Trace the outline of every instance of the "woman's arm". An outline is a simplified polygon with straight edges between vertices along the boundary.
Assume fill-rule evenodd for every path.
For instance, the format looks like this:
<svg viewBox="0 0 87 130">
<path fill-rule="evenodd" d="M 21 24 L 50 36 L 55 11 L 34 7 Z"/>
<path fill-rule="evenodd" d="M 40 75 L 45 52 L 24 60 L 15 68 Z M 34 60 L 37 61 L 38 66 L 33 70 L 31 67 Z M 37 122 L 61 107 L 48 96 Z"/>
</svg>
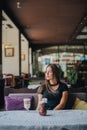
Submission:
<svg viewBox="0 0 87 130">
<path fill-rule="evenodd" d="M 66 104 L 68 97 L 68 91 L 64 91 L 62 95 L 62 97 L 59 104 L 52 110 L 59 110 L 64 108 Z"/>
<path fill-rule="evenodd" d="M 36 110 L 39 110 L 40 108 L 40 104 L 39 103 L 42 99 L 43 95 L 42 94 L 38 94 L 38 102 Z"/>
</svg>

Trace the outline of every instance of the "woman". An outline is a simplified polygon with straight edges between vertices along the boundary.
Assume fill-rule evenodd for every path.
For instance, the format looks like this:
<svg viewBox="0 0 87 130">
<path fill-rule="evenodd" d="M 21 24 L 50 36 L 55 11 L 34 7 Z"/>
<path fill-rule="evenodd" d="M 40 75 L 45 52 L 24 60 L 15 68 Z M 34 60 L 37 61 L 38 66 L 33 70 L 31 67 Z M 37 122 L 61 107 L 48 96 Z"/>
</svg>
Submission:
<svg viewBox="0 0 87 130">
<path fill-rule="evenodd" d="M 47 103 L 45 105 L 46 109 L 49 110 L 57 110 L 64 109 L 65 106 L 67 101 L 68 95 L 68 89 L 67 85 L 61 82 L 60 83 L 59 73 L 59 69 L 56 64 L 49 64 L 46 69 L 45 76 L 45 84 L 39 87 L 38 92 L 38 101 L 37 110 L 41 109 L 40 108 L 40 104 L 39 103 L 42 99 L 43 98 L 47 98 Z"/>
</svg>

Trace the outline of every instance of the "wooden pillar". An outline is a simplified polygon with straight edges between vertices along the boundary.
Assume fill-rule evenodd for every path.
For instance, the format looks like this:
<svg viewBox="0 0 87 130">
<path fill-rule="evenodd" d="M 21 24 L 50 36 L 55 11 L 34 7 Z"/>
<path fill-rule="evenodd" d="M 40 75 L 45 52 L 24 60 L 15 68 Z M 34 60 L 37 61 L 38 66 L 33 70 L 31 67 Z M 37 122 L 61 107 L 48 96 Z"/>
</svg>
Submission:
<svg viewBox="0 0 87 130">
<path fill-rule="evenodd" d="M 21 77 L 21 34 L 19 30 L 19 74 Z"/>
<path fill-rule="evenodd" d="M 3 6 L 2 2 L 4 1 L 1 0 L 0 5 L 0 74 L 2 74 L 2 4 Z"/>
</svg>

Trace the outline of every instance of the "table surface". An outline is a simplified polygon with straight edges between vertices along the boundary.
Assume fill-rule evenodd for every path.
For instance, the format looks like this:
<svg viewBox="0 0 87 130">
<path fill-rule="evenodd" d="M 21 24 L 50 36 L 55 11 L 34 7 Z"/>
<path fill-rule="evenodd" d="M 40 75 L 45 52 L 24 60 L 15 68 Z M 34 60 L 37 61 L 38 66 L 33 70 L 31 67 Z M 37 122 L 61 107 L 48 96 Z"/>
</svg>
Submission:
<svg viewBox="0 0 87 130">
<path fill-rule="evenodd" d="M 0 130 L 62 130 L 62 128 L 66 128 L 68 130 L 87 130 L 87 110 L 58 110 L 52 111 L 54 110 L 49 110 L 48 109 L 47 114 L 46 116 L 42 116 L 36 111 L 30 111 L 32 110 L 28 111 L 24 110 L 25 111 L 4 111 L 0 112 Z"/>
<path fill-rule="evenodd" d="M 31 84 L 33 85 L 28 85 L 28 87 L 26 88 L 30 89 L 34 89 L 40 86 L 40 84 Z"/>
</svg>

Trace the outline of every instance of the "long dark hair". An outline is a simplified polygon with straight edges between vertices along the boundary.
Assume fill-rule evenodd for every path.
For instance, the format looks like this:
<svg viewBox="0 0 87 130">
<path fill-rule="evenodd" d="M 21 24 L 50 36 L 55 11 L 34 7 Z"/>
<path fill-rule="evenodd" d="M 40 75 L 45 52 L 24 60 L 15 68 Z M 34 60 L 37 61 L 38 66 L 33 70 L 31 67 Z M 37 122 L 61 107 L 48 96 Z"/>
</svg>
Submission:
<svg viewBox="0 0 87 130">
<path fill-rule="evenodd" d="M 60 83 L 60 71 L 59 67 L 55 64 L 50 64 L 45 68 L 48 69 L 46 68 L 51 67 L 53 74 L 53 75 L 55 78 L 58 84 Z M 46 80 L 45 78 L 45 84 L 41 85 L 41 87 L 39 87 L 38 92 L 38 93 L 42 93 L 40 92 L 42 91 L 46 88 L 50 93 L 51 90 L 49 80 Z"/>
<path fill-rule="evenodd" d="M 58 84 L 60 83 L 60 72 L 59 67 L 55 64 L 50 64 L 45 68 L 48 69 L 46 68 L 51 67 L 53 74 L 53 75 L 55 78 Z M 49 80 L 46 80 L 45 78 L 46 87 L 49 91 L 50 85 Z"/>
</svg>

